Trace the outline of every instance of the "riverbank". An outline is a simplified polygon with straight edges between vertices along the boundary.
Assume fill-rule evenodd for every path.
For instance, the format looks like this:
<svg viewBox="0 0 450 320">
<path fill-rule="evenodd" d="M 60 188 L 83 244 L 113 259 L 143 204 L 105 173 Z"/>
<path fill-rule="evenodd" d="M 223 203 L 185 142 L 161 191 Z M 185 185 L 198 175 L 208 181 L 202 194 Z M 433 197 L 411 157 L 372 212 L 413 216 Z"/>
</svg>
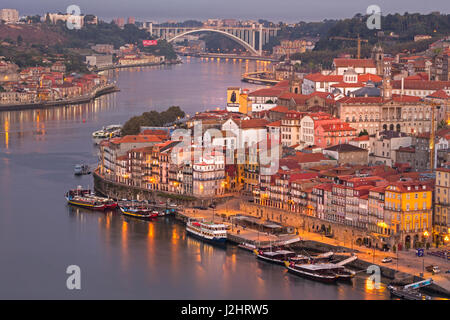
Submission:
<svg viewBox="0 0 450 320">
<path fill-rule="evenodd" d="M 250 83 L 259 84 L 270 85 L 274 85 L 280 82 L 281 81 L 269 78 L 264 78 L 260 76 L 264 75 L 269 73 L 271 72 L 264 71 L 260 71 L 258 72 L 244 73 L 241 77 L 241 81 Z"/>
<path fill-rule="evenodd" d="M 433 278 L 434 284 L 425 289 L 429 292 L 450 298 L 450 274 L 443 273 L 450 268 L 449 262 L 434 256 L 426 255 L 422 258 L 416 257 L 414 250 L 403 251 L 398 253 L 380 251 L 380 250 L 363 246 L 358 246 L 355 242 L 351 245 L 335 239 L 326 237 L 321 234 L 300 229 L 297 235 L 302 240 L 290 246 L 294 249 L 303 249 L 316 252 L 326 252 L 331 251 L 342 254 L 342 258 L 354 252 L 359 259 L 349 264 L 349 267 L 362 271 L 367 270 L 368 266 L 374 265 L 378 266 L 381 272 L 381 276 L 389 281 L 389 283 L 404 285 L 425 279 Z M 240 214 L 244 214 L 252 216 L 252 212 L 243 211 L 238 203 L 244 200 L 234 199 L 231 201 L 218 205 L 214 212 L 210 207 L 206 210 L 197 210 L 193 213 L 186 212 L 189 215 L 200 217 L 212 220 L 214 214 L 216 220 L 229 221 L 232 216 Z M 281 241 L 275 236 L 238 227 L 232 234 L 237 234 L 237 230 L 240 230 L 239 235 L 242 239 L 251 239 L 255 237 L 250 233 L 258 234 L 258 240 L 265 241 Z M 432 265 L 440 265 L 442 273 L 433 275 L 425 270 L 423 270 L 423 266 Z M 392 258 L 393 262 L 386 264 L 381 261 L 386 257 Z"/>
<path fill-rule="evenodd" d="M 114 84 L 109 84 L 95 89 L 94 91 L 88 94 L 82 96 L 65 99 L 50 101 L 43 101 L 32 103 L 24 103 L 4 105 L 0 104 L 0 111 L 11 111 L 33 109 L 39 109 L 58 106 L 78 104 L 91 102 L 93 100 L 103 95 L 111 93 L 120 91 L 118 87 Z"/>
<path fill-rule="evenodd" d="M 275 62 L 279 62 L 280 60 L 274 58 L 257 56 L 244 56 L 233 54 L 225 54 L 205 53 L 200 53 L 198 54 L 186 54 L 183 56 L 188 56 L 202 58 L 213 58 L 226 59 L 230 59 L 243 60 L 243 61 L 247 60 L 262 61 Z"/>
<path fill-rule="evenodd" d="M 141 67 L 151 66 L 170 65 L 176 64 L 180 64 L 182 63 L 181 59 L 176 61 L 170 62 L 162 61 L 164 62 L 150 63 L 135 64 L 123 65 L 114 65 L 102 67 L 95 69 L 91 70 L 94 72 L 100 72 L 110 70 L 114 70 L 126 68 Z"/>
</svg>

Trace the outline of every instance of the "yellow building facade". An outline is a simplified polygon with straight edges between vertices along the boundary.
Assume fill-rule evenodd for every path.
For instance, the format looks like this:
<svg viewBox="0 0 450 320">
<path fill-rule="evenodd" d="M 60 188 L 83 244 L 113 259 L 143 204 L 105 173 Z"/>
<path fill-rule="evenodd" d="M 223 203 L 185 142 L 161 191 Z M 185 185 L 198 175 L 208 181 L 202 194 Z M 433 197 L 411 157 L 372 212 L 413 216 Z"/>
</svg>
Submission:
<svg viewBox="0 0 450 320">
<path fill-rule="evenodd" d="M 403 182 L 399 182 L 388 185 L 385 190 L 385 211 L 387 215 L 386 219 L 398 244 L 402 244 L 402 246 L 411 248 L 431 241 L 432 221 L 432 188 L 429 184 L 418 181 L 407 181 Z"/>
</svg>

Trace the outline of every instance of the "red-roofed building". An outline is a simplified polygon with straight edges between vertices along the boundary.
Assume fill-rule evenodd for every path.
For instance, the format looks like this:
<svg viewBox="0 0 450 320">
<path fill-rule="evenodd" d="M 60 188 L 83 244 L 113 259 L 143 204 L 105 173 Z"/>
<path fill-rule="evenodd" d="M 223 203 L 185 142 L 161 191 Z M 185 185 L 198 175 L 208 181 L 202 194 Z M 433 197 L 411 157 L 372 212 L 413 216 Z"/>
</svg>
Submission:
<svg viewBox="0 0 450 320">
<path fill-rule="evenodd" d="M 427 107 L 423 105 L 420 98 L 416 96 L 402 95 L 392 94 L 388 81 L 382 85 L 381 91 L 383 96 L 375 97 L 345 97 L 337 101 L 336 108 L 336 115 L 356 129 L 358 134 L 365 129 L 371 135 L 379 131 L 390 130 L 394 130 L 411 134 L 429 131 L 431 127 L 431 107 Z"/>
<path fill-rule="evenodd" d="M 357 74 L 364 74 L 366 73 L 377 74 L 377 70 L 376 65 L 374 60 L 370 59 L 355 59 L 335 58 L 333 61 L 333 67 L 335 74 L 339 75 L 343 75 L 349 68 L 353 68 Z"/>
<path fill-rule="evenodd" d="M 314 130 L 314 144 L 319 147 L 324 148 L 338 144 L 349 143 L 356 135 L 356 129 L 352 128 L 348 123 L 340 121 L 335 123 L 322 124 L 319 120 Z"/>
</svg>

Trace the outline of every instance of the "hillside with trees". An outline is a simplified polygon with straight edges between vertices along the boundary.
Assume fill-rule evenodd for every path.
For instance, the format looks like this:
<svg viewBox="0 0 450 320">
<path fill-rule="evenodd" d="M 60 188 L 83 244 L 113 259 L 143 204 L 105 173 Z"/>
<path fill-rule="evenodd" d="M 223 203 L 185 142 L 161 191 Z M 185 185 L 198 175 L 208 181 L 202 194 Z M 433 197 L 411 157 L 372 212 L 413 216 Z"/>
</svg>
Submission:
<svg viewBox="0 0 450 320">
<path fill-rule="evenodd" d="M 185 117 L 185 112 L 181 110 L 179 106 L 171 106 L 165 111 L 160 112 L 154 111 L 145 112 L 139 116 L 135 116 L 129 119 L 124 125 L 122 129 L 122 135 L 130 135 L 139 134 L 141 126 L 164 126 L 168 124 L 176 121 Z"/>
<path fill-rule="evenodd" d="M 343 19 L 330 24 L 328 30 L 325 27 L 326 33 L 320 35 L 320 39 L 317 43 L 313 51 L 300 54 L 291 55 L 291 59 L 298 59 L 302 60 L 302 65 L 306 65 L 310 67 L 330 68 L 332 63 L 333 58 L 342 53 L 346 53 L 356 56 L 357 50 L 357 45 L 356 41 L 331 40 L 330 38 L 337 36 L 351 38 L 357 38 L 358 34 L 362 39 L 367 39 L 368 43 L 361 43 L 361 57 L 370 57 L 370 52 L 374 44 L 379 43 L 383 46 L 385 53 L 394 54 L 401 52 L 422 52 L 426 50 L 431 43 L 441 38 L 450 34 L 450 14 L 431 13 L 426 15 L 416 13 L 414 14 L 405 13 L 404 15 L 396 14 L 390 14 L 381 18 L 381 30 L 372 30 L 368 29 L 366 23 L 368 16 L 359 14 L 350 19 Z M 416 42 L 414 42 L 414 35 L 430 35 L 432 39 Z"/>
</svg>

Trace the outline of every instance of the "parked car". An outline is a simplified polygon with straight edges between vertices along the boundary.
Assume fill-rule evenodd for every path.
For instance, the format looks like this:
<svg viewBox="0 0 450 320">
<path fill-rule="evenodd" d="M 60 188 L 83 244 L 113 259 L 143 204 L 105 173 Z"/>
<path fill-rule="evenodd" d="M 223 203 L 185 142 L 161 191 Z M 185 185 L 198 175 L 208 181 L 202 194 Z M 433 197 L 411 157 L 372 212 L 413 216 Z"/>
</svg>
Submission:
<svg viewBox="0 0 450 320">
<path fill-rule="evenodd" d="M 214 204 L 210 204 L 209 207 L 214 209 L 215 207 L 216 209 L 216 205 Z"/>
<path fill-rule="evenodd" d="M 431 266 L 427 266 L 426 269 L 428 272 L 432 272 L 434 274 L 439 273 L 442 271 L 438 268 L 440 267 L 436 265 L 432 266 L 434 265 L 429 265 Z"/>
<path fill-rule="evenodd" d="M 382 259 L 382 263 L 389 263 L 393 261 L 392 258 L 388 257 L 386 257 Z"/>
</svg>

